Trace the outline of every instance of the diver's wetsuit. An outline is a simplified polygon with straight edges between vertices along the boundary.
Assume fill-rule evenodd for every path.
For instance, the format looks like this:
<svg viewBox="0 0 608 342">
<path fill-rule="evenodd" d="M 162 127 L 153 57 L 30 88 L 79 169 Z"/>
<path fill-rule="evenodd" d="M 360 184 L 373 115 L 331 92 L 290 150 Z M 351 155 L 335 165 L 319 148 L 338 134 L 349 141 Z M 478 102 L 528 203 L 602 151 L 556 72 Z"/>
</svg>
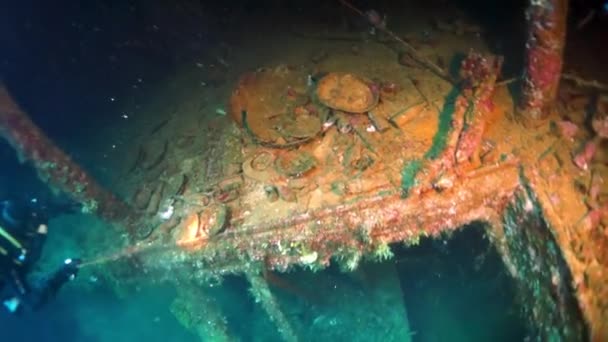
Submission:
<svg viewBox="0 0 608 342">
<path fill-rule="evenodd" d="M 77 272 L 78 263 L 68 259 L 63 267 L 53 274 L 38 287 L 30 287 L 26 278 L 31 269 L 40 257 L 47 233 L 46 219 L 36 212 L 22 208 L 10 201 L 2 201 L 0 205 L 0 301 L 9 312 L 16 312 L 24 306 L 32 309 L 36 309 L 45 304 L 59 289 L 63 284 L 74 277 Z"/>
</svg>

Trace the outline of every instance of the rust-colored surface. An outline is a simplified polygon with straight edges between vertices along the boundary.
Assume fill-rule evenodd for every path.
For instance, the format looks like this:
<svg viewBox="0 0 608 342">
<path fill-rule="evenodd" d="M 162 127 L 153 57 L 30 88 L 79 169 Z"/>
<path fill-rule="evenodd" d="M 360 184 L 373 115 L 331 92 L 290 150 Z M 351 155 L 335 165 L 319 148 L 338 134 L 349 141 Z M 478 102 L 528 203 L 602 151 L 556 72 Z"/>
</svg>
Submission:
<svg viewBox="0 0 608 342">
<path fill-rule="evenodd" d="M 307 93 L 307 75 L 303 69 L 284 67 L 248 73 L 242 76 L 231 98 L 230 115 L 237 122 L 242 125 L 242 113 L 246 110 L 247 118 L 247 124 L 251 134 L 261 143 L 272 146 L 287 146 L 296 145 L 319 132 L 321 128 L 321 114 L 319 108 L 310 103 L 310 98 Z"/>
<path fill-rule="evenodd" d="M 363 113 L 369 111 L 375 107 L 378 101 L 378 89 L 373 90 L 370 88 L 371 82 L 363 79 L 353 74 L 345 73 L 330 73 L 319 80 L 316 90 L 317 97 L 321 103 L 330 108 L 350 113 Z"/>
<path fill-rule="evenodd" d="M 220 183 L 213 196 L 187 189 L 176 204 L 175 217 L 182 222 L 172 229 L 159 230 L 146 241 L 150 243 L 172 239 L 179 244 L 179 236 L 197 237 L 197 244 L 185 246 L 187 251 L 170 255 L 178 260 L 195 260 L 201 267 L 197 274 L 202 277 L 214 277 L 259 267 L 282 271 L 296 265 L 317 269 L 336 261 L 347 269 L 354 269 L 363 256 L 382 258 L 390 256 L 390 242 L 416 243 L 421 236 L 433 236 L 459 228 L 473 221 L 484 221 L 514 278 L 521 274 L 532 277 L 539 264 L 552 270 L 566 264 L 568 272 L 543 273 L 537 309 L 530 311 L 530 318 L 542 327 L 541 336 L 557 333 L 564 338 L 585 334 L 576 323 L 576 312 L 561 313 L 555 308 L 567 308 L 563 289 L 571 288 L 593 340 L 604 340 L 608 335 L 606 268 L 608 262 L 605 207 L 607 184 L 596 180 L 606 176 L 606 167 L 596 160 L 585 170 L 578 169 L 572 157 L 593 134 L 582 129 L 573 137 L 560 130 L 562 119 L 555 118 L 532 131 L 521 126 L 510 114 L 513 105 L 508 89 L 494 85 L 501 63 L 501 58 L 470 53 L 463 63 L 461 75 L 467 81 L 449 93 L 427 93 L 417 99 L 411 97 L 411 91 L 420 90 L 416 81 L 379 88 L 379 103 L 366 115 L 346 115 L 341 111 L 328 112 L 314 97 L 315 88 L 306 84 L 306 74 L 300 70 L 280 67 L 250 73 L 241 78 L 231 99 L 231 114 L 243 136 L 241 172 Z M 270 113 L 284 112 L 288 107 L 292 116 L 318 114 L 323 129 L 308 141 L 284 148 L 262 145 L 259 140 L 288 143 L 284 136 L 269 129 Z M 505 224 L 512 206 L 517 206 L 520 214 L 540 213 L 546 224 L 537 223 L 539 234 L 526 235 L 527 245 L 514 243 L 520 236 L 511 236 Z M 547 248 L 546 236 L 554 239 L 560 254 L 542 262 L 534 248 Z M 222 217 L 216 209 L 208 211 L 220 202 L 225 208 L 225 224 L 218 228 L 210 217 Z M 380 131 L 374 121 L 384 118 L 389 124 Z M 248 112 L 249 133 L 240 114 Z M 190 218 L 193 212 L 198 213 L 196 225 Z M 304 113 L 298 107 L 311 109 Z M 572 122 L 582 128 L 582 122 Z M 520 198 L 535 198 L 525 202 Z"/>
<path fill-rule="evenodd" d="M 40 179 L 54 189 L 64 192 L 83 205 L 83 211 L 97 213 L 107 219 L 113 220 L 122 219 L 129 214 L 129 209 L 126 204 L 119 200 L 112 194 L 104 189 L 67 155 L 52 142 L 31 120 L 27 114 L 21 110 L 13 100 L 5 87 L 0 84 L 0 134 L 15 150 L 22 162 L 30 162 L 38 173 Z"/>
<path fill-rule="evenodd" d="M 528 38 L 526 44 L 526 66 L 523 81 L 522 97 L 520 107 L 524 122 L 533 124 L 537 120 L 546 119 L 553 108 L 557 94 L 563 62 L 563 52 L 565 44 L 568 4 L 568 0 L 543 0 L 541 1 L 531 1 L 526 14 L 528 25 Z"/>
</svg>

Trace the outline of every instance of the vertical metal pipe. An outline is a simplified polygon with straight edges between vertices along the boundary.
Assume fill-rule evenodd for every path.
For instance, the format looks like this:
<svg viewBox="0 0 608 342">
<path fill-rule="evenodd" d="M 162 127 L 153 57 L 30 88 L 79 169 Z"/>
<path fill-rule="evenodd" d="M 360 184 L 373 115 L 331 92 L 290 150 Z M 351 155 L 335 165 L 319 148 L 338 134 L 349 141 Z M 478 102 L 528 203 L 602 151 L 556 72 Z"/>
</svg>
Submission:
<svg viewBox="0 0 608 342">
<path fill-rule="evenodd" d="M 562 69 L 567 23 L 568 0 L 529 0 L 529 4 L 526 14 L 528 29 L 528 36 L 525 49 L 525 66 L 519 112 L 524 122 L 532 124 L 547 118 L 551 112 L 556 96 Z"/>
</svg>

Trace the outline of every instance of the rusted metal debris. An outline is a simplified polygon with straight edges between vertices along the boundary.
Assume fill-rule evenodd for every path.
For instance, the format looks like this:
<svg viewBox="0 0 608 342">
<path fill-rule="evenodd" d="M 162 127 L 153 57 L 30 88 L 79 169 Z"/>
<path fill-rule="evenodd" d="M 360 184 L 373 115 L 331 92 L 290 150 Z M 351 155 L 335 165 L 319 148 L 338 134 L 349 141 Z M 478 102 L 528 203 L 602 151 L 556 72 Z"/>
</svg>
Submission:
<svg viewBox="0 0 608 342">
<path fill-rule="evenodd" d="M 392 125 L 384 131 L 368 130 L 373 124 L 368 115 L 337 113 L 349 130 L 331 120 L 318 139 L 291 149 L 270 148 L 258 145 L 254 139 L 244 141 L 242 174 L 219 182 L 212 193 L 190 189 L 187 175 L 180 173 L 176 179 L 176 192 L 169 196 L 175 213 L 133 248 L 140 263 L 151 269 L 167 267 L 175 273 L 176 262 L 189 265 L 182 275 L 205 281 L 220 278 L 227 274 L 243 274 L 249 277 L 254 295 L 262 295 L 261 301 L 286 340 L 296 339 L 289 323 L 268 290 L 262 275 L 266 269 L 282 271 L 295 267 L 320 269 L 335 261 L 346 270 L 354 270 L 362 258 L 384 259 L 391 256 L 390 243 L 415 244 L 422 237 L 445 234 L 475 222 L 483 222 L 502 254 L 508 269 L 517 278 L 521 271 L 535 270 L 539 261 L 534 255 L 544 255 L 544 237 L 552 234 L 564 258 L 553 257 L 540 263 L 557 272 L 543 274 L 539 295 L 529 301 L 528 317 L 541 327 L 540 336 L 580 337 L 586 333 L 576 315 L 554 309 L 572 309 L 572 298 L 565 294 L 572 283 L 582 316 L 588 322 L 591 336 L 600 338 L 606 334 L 601 295 L 607 291 L 599 268 L 586 269 L 580 265 L 580 257 L 604 263 L 608 256 L 595 246 L 598 235 L 591 241 L 563 223 L 577 220 L 565 219 L 587 209 L 569 200 L 574 197 L 571 188 L 553 188 L 567 183 L 570 176 L 566 171 L 550 176 L 559 180 L 546 183 L 535 173 L 556 171 L 543 166 L 551 157 L 539 158 L 537 152 L 548 150 L 541 142 L 523 135 L 517 141 L 499 132 L 514 132 L 514 123 L 506 120 L 497 98 L 495 85 L 502 59 L 495 56 L 484 56 L 471 52 L 462 64 L 461 75 L 464 81 L 442 105 L 410 109 L 400 116 L 417 115 L 406 120 L 394 119 Z M 264 132 L 263 114 L 268 108 L 256 102 L 261 92 L 280 90 L 286 102 L 294 101 L 288 86 L 293 70 L 279 68 L 249 74 L 240 82 L 232 102 L 237 110 L 251 109 L 253 126 L 259 134 Z M 402 103 L 404 90 L 384 91 L 381 87 L 379 105 L 373 109 L 374 115 L 387 120 L 412 105 Z M 547 222 L 536 225 L 545 231 L 530 235 L 520 229 L 511 237 L 508 222 L 513 228 L 513 206 L 521 210 L 516 217 L 542 210 Z M 319 108 L 303 91 L 296 96 L 296 104 L 289 107 L 295 115 L 311 115 L 300 108 Z M 148 196 L 142 196 L 141 209 L 152 215 L 160 209 L 150 209 Z M 556 216 L 554 207 L 557 193 L 567 207 Z M 491 158 L 480 155 L 487 141 L 493 141 Z M 187 317 L 197 308 L 180 306 Z M 524 250 L 531 238 L 535 252 Z M 273 132 L 267 132 L 269 139 L 281 139 Z M 598 231 L 585 220 L 585 229 Z M 221 323 L 221 314 L 217 313 L 214 320 Z M 521 286 L 527 297 L 530 288 Z M 560 146 L 554 145 L 555 153 L 561 152 Z M 529 257 L 516 258 L 525 251 Z M 244 124 L 235 114 L 234 121 Z"/>
<path fill-rule="evenodd" d="M 553 189 L 552 185 L 564 184 L 570 176 L 566 171 L 554 176 L 564 179 L 545 184 L 535 177 L 536 163 L 546 164 L 550 157 L 538 158 L 548 147 L 521 130 L 521 126 L 505 117 L 504 93 L 497 96 L 496 82 L 503 58 L 471 52 L 461 65 L 462 84 L 437 106 L 427 103 L 426 107 L 404 103 L 403 92 L 418 90 L 423 98 L 430 98 L 420 86 L 406 90 L 402 86 L 392 87 L 390 92 L 380 89 L 378 105 L 371 110 L 375 116 L 393 120 L 386 130 L 375 130 L 369 115 L 349 113 L 334 109 L 330 112 L 322 135 L 309 142 L 293 148 L 277 149 L 258 144 L 255 139 L 245 139 L 243 147 L 243 182 L 239 184 L 239 196 L 223 204 L 225 212 L 219 211 L 215 197 L 202 209 L 187 203 L 199 203 L 198 194 L 185 191 L 182 206 L 176 207 L 176 215 L 185 219 L 173 229 L 157 231 L 146 243 L 171 240 L 184 250 L 169 254 L 161 264 L 171 264 L 179 260 L 196 260 L 198 277 L 211 280 L 229 273 L 260 274 L 265 269 L 285 271 L 293 267 L 320 269 L 335 261 L 345 270 L 354 270 L 362 258 L 382 259 L 391 256 L 390 243 L 414 244 L 422 237 L 444 234 L 476 221 L 486 223 L 488 233 L 502 252 L 507 268 L 516 276 L 520 267 L 535 267 L 533 258 L 513 259 L 510 253 L 521 253 L 521 245 L 510 245 L 517 238 L 505 234 L 504 225 L 515 202 L 527 214 L 539 207 L 547 208 L 548 197 L 539 196 L 538 204 L 517 202 L 524 190 L 559 192 L 564 199 L 574 197 L 568 188 Z M 251 114 L 251 124 L 255 131 L 274 139 L 281 138 L 266 130 L 264 115 L 293 102 L 291 81 L 298 85 L 304 77 L 300 70 L 279 67 L 245 74 L 232 97 L 233 120 L 243 126 L 238 113 L 246 108 Z M 531 320 L 542 326 L 541 336 L 556 334 L 563 337 L 582 336 L 585 332 L 574 315 L 538 314 L 571 305 L 563 296 L 552 298 L 553 286 L 543 283 L 535 308 L 528 311 Z M 561 221 L 551 215 L 543 229 L 552 230 L 532 236 L 536 248 L 543 248 L 541 237 L 555 233 L 557 243 L 564 252 L 565 259 L 552 258 L 549 263 L 554 268 L 573 267 L 572 279 L 579 279 L 582 269 L 571 266 L 575 263 L 569 251 L 573 243 L 592 243 L 570 233 L 571 227 L 561 225 Z M 593 336 L 603 336 L 606 330 L 601 324 L 601 304 L 595 295 L 607 291 L 601 285 L 601 276 L 591 278 L 594 294 L 579 289 L 575 294 L 585 318 L 589 320 Z M 288 108 L 296 115 L 309 115 L 305 108 L 323 108 L 306 89 L 299 88 L 296 104 Z M 561 271 L 547 278 L 566 284 L 570 282 L 568 273 Z M 567 212 L 571 215 L 587 208 L 568 203 Z M 405 109 L 398 117 L 416 115 L 403 120 L 393 117 Z M 556 145 L 552 145 L 555 152 L 564 152 Z M 556 172 L 548 168 L 542 172 Z"/>
</svg>

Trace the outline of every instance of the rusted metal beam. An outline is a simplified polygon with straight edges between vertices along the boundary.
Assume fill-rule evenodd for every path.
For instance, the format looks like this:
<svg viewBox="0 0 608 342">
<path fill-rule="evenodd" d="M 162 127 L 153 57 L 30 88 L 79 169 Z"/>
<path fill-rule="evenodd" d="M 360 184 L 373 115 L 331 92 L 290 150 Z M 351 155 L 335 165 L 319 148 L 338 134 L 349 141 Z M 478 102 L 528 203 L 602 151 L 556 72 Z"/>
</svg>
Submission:
<svg viewBox="0 0 608 342">
<path fill-rule="evenodd" d="M 461 177 L 454 182 L 453 186 L 440 192 L 430 190 L 403 200 L 398 192 L 362 199 L 356 202 L 292 215 L 285 219 L 254 226 L 231 224 L 220 234 L 210 241 L 202 251 L 200 256 L 205 262 L 205 269 L 212 273 L 225 273 L 224 265 L 230 268 L 246 254 L 249 259 L 264 262 L 268 268 L 283 271 L 296 264 L 327 266 L 332 258 L 340 257 L 342 252 L 347 251 L 361 255 L 374 253 L 379 246 L 401 241 L 410 242 L 424 236 L 434 236 L 460 228 L 473 221 L 481 221 L 499 225 L 502 211 L 512 199 L 519 184 L 518 166 L 510 163 L 497 170 L 493 165 L 487 174 L 477 170 Z M 317 257 L 310 258 L 312 251 Z"/>
<path fill-rule="evenodd" d="M 250 291 L 254 297 L 256 302 L 261 304 L 261 305 L 272 321 L 276 326 L 279 333 L 284 341 L 293 342 L 298 341 L 297 336 L 284 313 L 281 309 L 279 303 L 272 293 L 268 284 L 262 276 L 253 272 L 248 272 L 246 275 L 247 279 L 251 285 Z"/>
<path fill-rule="evenodd" d="M 21 162 L 29 162 L 36 170 L 40 179 L 54 190 L 58 190 L 67 194 L 75 200 L 82 204 L 82 211 L 99 214 L 103 219 L 118 220 L 125 217 L 130 213 L 129 207 L 123 202 L 102 187 L 61 149 L 55 145 L 15 102 L 4 85 L 0 84 L 0 136 L 6 140 L 16 151 Z"/>
</svg>

